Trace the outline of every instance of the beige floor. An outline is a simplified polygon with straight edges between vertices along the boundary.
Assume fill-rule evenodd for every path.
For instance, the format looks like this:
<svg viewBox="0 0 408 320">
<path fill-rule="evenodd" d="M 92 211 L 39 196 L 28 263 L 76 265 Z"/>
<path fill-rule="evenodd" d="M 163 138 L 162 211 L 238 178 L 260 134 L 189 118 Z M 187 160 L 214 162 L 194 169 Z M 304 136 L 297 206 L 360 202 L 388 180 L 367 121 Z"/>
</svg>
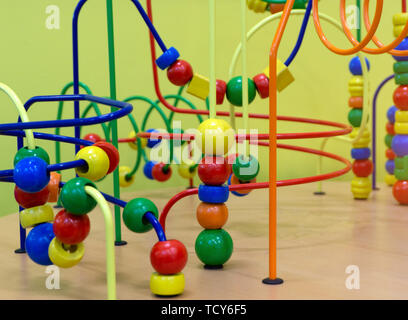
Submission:
<svg viewBox="0 0 408 320">
<path fill-rule="evenodd" d="M 267 199 L 265 190 L 255 191 L 246 198 L 231 197 L 229 202 L 230 218 L 225 228 L 233 237 L 235 249 L 232 257 L 223 270 L 203 270 L 194 252 L 194 241 L 201 228 L 195 220 L 195 208 L 198 203 L 197 197 L 186 198 L 174 207 L 168 218 L 168 238 L 178 238 L 188 247 L 189 260 L 185 269 L 186 291 L 179 299 L 408 299 L 408 214 L 407 207 L 398 206 L 393 199 L 389 188 L 381 185 L 381 190 L 374 193 L 370 201 L 355 201 L 351 199 L 348 183 L 330 182 L 325 184 L 327 196 L 312 196 L 315 185 L 279 188 L 278 251 L 278 274 L 286 281 L 282 286 L 265 286 L 260 282 L 267 274 Z M 45 286 L 46 275 L 44 267 L 36 265 L 25 255 L 16 255 L 13 251 L 18 243 L 17 214 L 1 218 L 0 230 L 2 237 L 0 248 L 0 299 L 106 299 L 105 288 L 103 226 L 101 214 L 97 210 L 91 213 L 91 232 L 86 242 L 86 253 L 82 262 L 74 268 L 61 271 L 61 290 L 48 290 Z M 149 290 L 149 278 L 152 271 L 149 260 L 150 248 L 156 240 L 154 233 L 134 234 L 123 228 L 123 237 L 129 245 L 116 248 L 117 280 L 118 299 L 154 299 Z M 347 290 L 345 284 L 347 275 L 344 271 L 348 265 L 358 265 L 360 270 L 360 290 Z M 154 191 L 146 195 L 162 208 L 171 195 L 177 193 L 176 189 Z M 124 199 L 128 200 L 137 195 L 124 194 Z"/>
</svg>

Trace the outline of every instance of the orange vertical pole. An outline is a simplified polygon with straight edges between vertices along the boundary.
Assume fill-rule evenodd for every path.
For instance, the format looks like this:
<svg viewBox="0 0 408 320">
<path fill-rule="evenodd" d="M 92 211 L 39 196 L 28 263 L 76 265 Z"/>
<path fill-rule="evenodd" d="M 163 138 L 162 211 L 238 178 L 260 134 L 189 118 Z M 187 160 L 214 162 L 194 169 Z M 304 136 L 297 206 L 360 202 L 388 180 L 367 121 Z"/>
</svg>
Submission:
<svg viewBox="0 0 408 320">
<path fill-rule="evenodd" d="M 277 55 L 279 46 L 291 12 L 295 0 L 288 0 L 285 5 L 281 19 L 273 40 L 269 55 L 269 141 L 269 276 L 263 280 L 263 283 L 268 284 L 279 284 L 283 283 L 283 280 L 277 277 L 277 193 L 277 111 Z"/>
</svg>

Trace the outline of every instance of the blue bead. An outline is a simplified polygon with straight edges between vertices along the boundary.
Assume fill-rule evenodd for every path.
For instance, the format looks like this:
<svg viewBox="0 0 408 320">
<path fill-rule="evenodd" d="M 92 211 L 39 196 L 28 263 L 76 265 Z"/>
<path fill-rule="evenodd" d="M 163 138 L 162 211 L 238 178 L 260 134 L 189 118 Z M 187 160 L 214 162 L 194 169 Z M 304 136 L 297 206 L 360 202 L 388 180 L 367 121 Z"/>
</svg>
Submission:
<svg viewBox="0 0 408 320">
<path fill-rule="evenodd" d="M 371 150 L 368 148 L 353 148 L 355 149 L 351 149 L 351 157 L 356 160 L 364 160 L 370 158 L 371 154 Z"/>
<path fill-rule="evenodd" d="M 157 66 L 162 70 L 164 70 L 166 69 L 174 63 L 175 63 L 180 56 L 179 52 L 173 47 L 171 47 L 165 51 L 156 61 Z"/>
<path fill-rule="evenodd" d="M 201 184 L 200 185 L 198 189 L 198 196 L 200 200 L 200 201 L 210 203 L 224 203 L 228 200 L 229 196 L 229 190 L 227 185 L 216 186 L 212 186 Z"/>
<path fill-rule="evenodd" d="M 386 171 L 390 174 L 394 174 L 395 165 L 394 160 L 388 160 L 386 163 Z"/>
<path fill-rule="evenodd" d="M 394 49 L 401 51 L 408 50 L 408 39 L 406 38 Z M 393 56 L 393 58 L 397 61 L 408 61 L 408 57 L 406 56 L 397 57 L 399 56 Z"/>
<path fill-rule="evenodd" d="M 14 178 L 14 181 L 19 188 L 26 192 L 33 193 L 38 192 L 48 185 L 50 179 L 50 175 L 47 171 L 47 163 L 43 159 L 36 157 L 28 157 L 19 161 L 15 166 L 13 174 Z"/>
<path fill-rule="evenodd" d="M 349 68 L 350 72 L 354 75 L 362 75 L 362 68 L 360 60 L 358 56 L 352 58 L 349 64 Z M 370 70 L 370 63 L 368 59 L 366 57 L 365 59 L 368 70 Z"/>
<path fill-rule="evenodd" d="M 236 196 L 241 197 L 243 197 L 247 195 L 248 194 L 240 193 L 239 193 L 235 191 L 229 191 Z M 231 174 L 228 179 L 228 185 L 231 185 L 231 180 L 232 174 Z"/>
<path fill-rule="evenodd" d="M 48 252 L 49 245 L 52 240 L 55 236 L 53 229 L 53 225 L 50 223 L 44 223 L 34 227 L 29 233 L 26 239 L 26 249 L 27 253 L 31 259 L 36 263 L 42 265 L 53 265 L 49 257 Z"/>
<path fill-rule="evenodd" d="M 403 157 L 407 155 L 408 155 L 408 135 L 396 135 L 393 137 L 392 144 L 392 148 L 397 157 Z"/>
<path fill-rule="evenodd" d="M 161 142 L 161 140 L 156 138 L 149 138 L 147 142 L 147 146 L 148 148 L 152 148 Z M 159 131 L 155 129 L 149 129 L 145 131 L 151 133 L 155 132 L 158 133 Z"/>
<path fill-rule="evenodd" d="M 143 171 L 145 175 L 148 179 L 154 180 L 153 176 L 152 175 L 152 170 L 155 164 L 157 164 L 157 162 L 153 161 L 148 161 L 144 166 Z"/>
<path fill-rule="evenodd" d="M 387 114 L 388 121 L 392 124 L 396 123 L 395 122 L 395 114 L 397 110 L 398 112 L 398 108 L 396 106 L 392 106 L 388 109 Z"/>
</svg>

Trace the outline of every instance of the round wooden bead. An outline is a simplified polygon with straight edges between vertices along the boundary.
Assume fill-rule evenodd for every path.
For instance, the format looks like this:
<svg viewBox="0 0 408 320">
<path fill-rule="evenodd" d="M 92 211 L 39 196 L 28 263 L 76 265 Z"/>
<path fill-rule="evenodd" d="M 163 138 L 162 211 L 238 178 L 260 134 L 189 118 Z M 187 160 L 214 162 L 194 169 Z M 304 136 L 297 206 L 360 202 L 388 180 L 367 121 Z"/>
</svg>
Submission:
<svg viewBox="0 0 408 320">
<path fill-rule="evenodd" d="M 384 141 L 387 147 L 390 148 L 392 147 L 392 141 L 394 136 L 389 134 L 387 134 L 384 139 Z"/>
<path fill-rule="evenodd" d="M 24 147 L 19 149 L 16 154 L 13 161 L 14 165 L 15 165 L 21 160 L 28 157 L 37 157 L 43 159 L 47 164 L 48 166 L 50 163 L 50 159 L 48 153 L 42 148 L 38 146 L 37 146 L 33 149 L 28 149 L 28 147 Z"/>
<path fill-rule="evenodd" d="M 395 122 L 395 117 L 396 113 L 398 110 L 399 109 L 395 106 L 391 106 L 387 111 L 387 118 L 390 123 L 394 124 Z"/>
<path fill-rule="evenodd" d="M 356 160 L 362 160 L 370 158 L 371 154 L 371 150 L 368 148 L 354 148 L 352 149 L 351 150 L 351 157 Z"/>
<path fill-rule="evenodd" d="M 257 13 L 260 13 L 265 12 L 266 8 L 267 10 L 268 3 L 264 1 L 260 0 L 247 0 L 247 7 L 251 10 Z"/>
<path fill-rule="evenodd" d="M 69 213 L 77 215 L 83 215 L 88 213 L 94 209 L 97 203 L 85 190 L 85 186 L 89 186 L 95 188 L 97 187 L 93 182 L 85 178 L 78 177 L 70 180 L 63 186 L 60 196 L 61 202 L 63 206 Z"/>
<path fill-rule="evenodd" d="M 385 165 L 386 171 L 390 174 L 394 174 L 395 166 L 394 160 L 389 160 L 387 161 L 386 162 L 386 167 Z"/>
<path fill-rule="evenodd" d="M 220 156 L 205 156 L 200 162 L 198 166 L 198 175 L 200 179 L 204 184 L 209 185 L 221 185 L 226 182 L 230 174 L 230 167 L 227 162 L 227 158 Z"/>
<path fill-rule="evenodd" d="M 408 61 L 400 61 L 402 62 L 398 62 L 394 63 L 393 68 L 395 74 L 401 74 L 408 73 Z"/>
<path fill-rule="evenodd" d="M 54 214 L 52 209 L 51 206 L 47 205 L 42 205 L 40 206 L 32 207 L 21 211 L 19 214 L 20 219 L 20 223 L 23 228 L 29 228 L 39 224 L 48 222 L 52 222 L 54 218 Z"/>
<path fill-rule="evenodd" d="M 362 135 L 358 141 L 352 143 L 353 148 L 365 148 L 369 146 L 371 139 L 370 133 L 368 129 L 369 128 L 365 128 Z M 356 126 L 350 134 L 350 138 L 354 140 L 357 136 L 360 130 L 361 129 L 357 127 Z"/>
<path fill-rule="evenodd" d="M 238 185 L 248 183 L 252 183 L 256 182 L 256 178 L 246 182 L 241 181 L 236 177 L 234 173 L 232 173 L 229 178 L 228 181 L 228 185 Z M 237 196 L 241 196 L 240 197 L 248 195 L 252 190 L 253 189 L 242 189 L 238 190 L 235 190 L 231 191 L 231 193 Z"/>
<path fill-rule="evenodd" d="M 197 166 L 196 168 L 193 160 L 189 160 L 187 161 L 183 161 L 178 167 L 178 172 L 180 176 L 186 179 L 190 179 L 194 178 L 194 177 L 197 172 Z"/>
<path fill-rule="evenodd" d="M 56 237 L 60 241 L 65 244 L 78 244 L 82 242 L 88 236 L 90 229 L 90 221 L 88 215 L 75 215 L 71 214 L 65 210 L 61 210 L 55 217 L 53 225 L 53 230 Z"/>
<path fill-rule="evenodd" d="M 39 192 L 47 186 L 50 179 L 50 175 L 47 169 L 47 164 L 42 158 L 36 157 L 28 157 L 20 160 L 15 166 L 13 173 L 13 177 L 14 181 L 19 188 L 24 191 L 34 193 Z"/>
<path fill-rule="evenodd" d="M 151 200 L 143 198 L 135 198 L 127 203 L 123 211 L 123 220 L 127 228 L 134 232 L 139 233 L 143 233 L 148 231 L 152 229 L 152 225 L 149 222 L 144 216 L 148 211 L 154 214 L 157 219 L 158 217 L 158 210 L 155 204 Z"/>
<path fill-rule="evenodd" d="M 49 257 L 53 264 L 59 267 L 64 268 L 69 268 L 74 266 L 78 264 L 82 259 L 85 253 L 85 249 L 83 243 L 80 243 L 72 245 L 62 243 L 59 239 L 55 238 L 51 242 L 48 249 Z"/>
<path fill-rule="evenodd" d="M 391 122 L 387 122 L 386 125 L 386 129 L 387 133 L 391 135 L 395 135 L 394 124 L 390 123 Z"/>
<path fill-rule="evenodd" d="M 93 181 L 98 181 L 105 177 L 110 167 L 109 158 L 106 152 L 102 148 L 94 146 L 88 146 L 90 147 L 85 147 L 78 152 L 75 157 L 75 160 L 83 159 L 87 164 L 87 165 L 76 168 L 76 172 L 78 176 L 86 178 Z"/>
<path fill-rule="evenodd" d="M 269 5 L 270 11 L 273 14 L 280 12 L 282 12 L 284 8 L 285 4 L 283 3 L 284 4 L 276 3 L 272 3 Z"/>
<path fill-rule="evenodd" d="M 350 97 L 349 100 L 348 105 L 349 103 L 349 107 L 354 108 L 359 108 L 359 109 L 363 108 L 363 102 L 364 100 L 362 96 L 358 97 Z"/>
<path fill-rule="evenodd" d="M 157 162 L 153 161 L 149 161 L 145 163 L 143 170 L 145 176 L 149 179 L 154 180 L 153 176 L 152 175 L 152 170 L 155 164 L 157 164 Z"/>
<path fill-rule="evenodd" d="M 367 159 L 368 160 L 358 160 L 354 161 L 352 168 L 353 171 L 356 176 L 361 177 L 367 177 L 372 173 L 373 169 L 373 164 L 371 160 Z"/>
<path fill-rule="evenodd" d="M 119 169 L 119 181 L 120 187 L 121 187 L 125 188 L 130 186 L 134 183 L 135 179 L 135 176 L 133 175 L 129 177 L 129 175 L 131 172 L 131 168 L 127 166 L 120 166 Z"/>
<path fill-rule="evenodd" d="M 385 183 L 389 186 L 393 186 L 397 180 L 394 175 L 388 174 L 386 174 L 385 177 Z"/>
<path fill-rule="evenodd" d="M 203 230 L 198 236 L 195 243 L 195 250 L 198 257 L 205 265 L 214 266 L 222 265 L 226 263 L 232 255 L 233 247 L 233 242 L 230 235 L 225 230 L 221 229 L 215 230 Z"/>
<path fill-rule="evenodd" d="M 367 199 L 371 192 L 371 182 L 369 178 L 365 177 L 354 177 L 351 183 L 351 190 L 355 199 Z"/>
<path fill-rule="evenodd" d="M 351 96 L 363 96 L 363 91 L 364 87 L 363 82 L 363 77 L 361 76 L 354 76 L 349 80 L 348 85 L 348 89 Z"/>
<path fill-rule="evenodd" d="M 203 228 L 208 229 L 219 229 L 223 227 L 227 221 L 228 217 L 228 208 L 224 203 L 220 204 L 215 204 L 211 203 L 201 202 L 197 208 L 196 213 L 197 219 L 199 223 Z"/>
<path fill-rule="evenodd" d="M 350 110 L 350 111 L 348 114 L 348 119 L 350 124 L 354 127 L 360 127 L 362 119 L 362 115 L 363 113 L 362 109 L 354 108 Z"/>
<path fill-rule="evenodd" d="M 83 137 L 83 141 L 84 140 L 90 141 L 95 143 L 102 140 L 102 139 L 98 134 L 94 133 L 90 133 L 86 135 Z"/>
<path fill-rule="evenodd" d="M 238 76 L 233 78 L 228 82 L 227 87 L 226 95 L 228 100 L 232 105 L 237 106 L 242 106 L 242 76 Z M 250 103 L 255 99 L 256 95 L 256 88 L 254 82 L 250 79 L 248 79 L 248 103 Z"/>
<path fill-rule="evenodd" d="M 153 267 L 158 273 L 165 275 L 169 275 L 178 273 L 182 271 L 185 266 L 187 262 L 188 256 L 187 250 L 183 243 L 177 240 L 169 240 L 165 241 L 160 241 L 155 244 L 152 249 L 150 255 L 150 260 Z"/>
<path fill-rule="evenodd" d="M 223 203 L 227 201 L 229 196 L 229 190 L 227 185 L 212 186 L 201 184 L 200 183 L 198 190 L 198 196 L 200 200 L 200 201 L 210 203 Z"/>
<path fill-rule="evenodd" d="M 50 192 L 48 188 L 49 187 L 46 187 L 38 192 L 34 193 L 29 193 L 22 190 L 16 186 L 15 185 L 14 191 L 14 195 L 17 202 L 21 207 L 26 208 L 41 206 L 47 203 L 48 201 L 49 196 Z"/>
<path fill-rule="evenodd" d="M 395 46 L 395 50 L 403 51 L 408 50 L 408 41 L 405 37 L 400 44 L 396 47 Z M 393 56 L 394 59 L 399 62 L 402 61 L 408 61 L 408 57 L 404 56 Z"/>
<path fill-rule="evenodd" d="M 46 266 L 53 264 L 49 257 L 48 250 L 51 242 L 55 237 L 53 231 L 53 227 L 51 223 L 43 223 L 34 227 L 28 234 L 26 241 L 26 251 L 31 260 L 38 264 Z"/>
<path fill-rule="evenodd" d="M 408 111 L 400 111 L 400 110 L 395 112 L 395 122 L 400 122 L 407 123 L 408 121 Z"/>
<path fill-rule="evenodd" d="M 223 104 L 224 98 L 226 94 L 227 86 L 226 82 L 222 80 L 216 80 L 216 104 L 219 105 Z"/>
<path fill-rule="evenodd" d="M 147 146 L 148 148 L 152 148 L 159 144 L 161 141 L 161 140 L 155 137 L 156 138 L 149 138 L 147 141 Z M 153 129 L 149 129 L 145 131 L 151 133 L 159 133 L 159 130 Z"/>
<path fill-rule="evenodd" d="M 253 80 L 256 87 L 258 93 L 262 99 L 268 98 L 269 96 L 269 80 L 267 76 L 263 73 L 261 73 L 253 77 Z"/>
<path fill-rule="evenodd" d="M 51 172 L 50 175 L 50 180 L 48 184 L 49 194 L 48 202 L 49 202 L 53 203 L 58 201 L 60 190 L 61 174 L 60 174 L 56 172 Z"/>
<path fill-rule="evenodd" d="M 251 154 L 249 157 L 241 155 L 236 158 L 234 163 L 232 167 L 232 170 L 237 178 L 242 181 L 249 181 L 253 179 L 258 175 L 260 167 L 258 160 L 253 156 Z"/>
<path fill-rule="evenodd" d="M 408 85 L 408 73 L 405 73 L 401 74 L 396 74 L 394 80 L 395 78 L 395 83 L 398 85 Z"/>
<path fill-rule="evenodd" d="M 392 149 L 390 149 L 390 148 L 386 150 L 386 158 L 390 160 L 396 159 L 395 158 L 396 156 Z"/>
<path fill-rule="evenodd" d="M 403 110 L 408 110 L 408 86 L 406 85 L 402 86 L 400 86 L 394 91 L 393 98 L 395 105 L 398 109 Z"/>
<path fill-rule="evenodd" d="M 393 150 L 397 157 L 403 157 L 406 155 L 408 155 L 408 135 L 400 135 L 396 134 L 392 139 L 392 144 L 391 146 Z"/>
<path fill-rule="evenodd" d="M 360 76 L 363 74 L 361 62 L 359 57 L 357 55 L 350 60 L 349 67 L 350 72 L 354 75 Z M 367 69 L 370 70 L 370 63 L 368 59 L 366 58 L 365 58 Z"/>
<path fill-rule="evenodd" d="M 129 133 L 128 138 L 131 139 L 136 139 L 136 138 L 140 140 L 141 148 L 142 149 L 144 149 L 146 147 L 147 143 L 147 139 L 145 138 L 137 138 L 137 135 L 135 131 L 133 130 Z M 133 149 L 134 150 L 138 150 L 138 147 L 137 140 L 129 142 L 128 143 L 129 147 Z"/>
<path fill-rule="evenodd" d="M 170 166 L 169 167 L 165 169 L 166 164 L 164 163 L 158 163 L 154 165 L 152 169 L 152 177 L 156 180 L 162 182 L 166 181 L 170 178 L 172 174 L 172 170 Z"/>
<path fill-rule="evenodd" d="M 173 296 L 182 294 L 184 290 L 185 286 L 185 279 L 183 273 L 179 273 L 171 275 L 163 275 L 156 272 L 151 275 L 150 282 L 150 288 L 152 293 L 159 296 Z"/>
<path fill-rule="evenodd" d="M 396 181 L 393 187 L 393 195 L 396 200 L 401 204 L 406 205 L 408 205 L 408 181 L 404 180 L 400 181 Z"/>
<path fill-rule="evenodd" d="M 109 168 L 107 172 L 107 174 L 109 174 L 115 170 L 119 163 L 120 159 L 119 153 L 117 149 L 110 143 L 102 141 L 101 141 L 94 143 L 94 146 L 101 148 L 107 155 L 109 159 Z"/>
<path fill-rule="evenodd" d="M 193 75 L 193 70 L 191 66 L 187 61 L 183 60 L 178 60 L 170 66 L 167 70 L 167 76 L 170 82 L 177 86 L 183 86 L 185 85 L 192 79 Z"/>
<path fill-rule="evenodd" d="M 211 118 L 204 121 L 199 125 L 198 129 L 198 133 L 196 137 L 196 142 L 198 146 L 201 150 L 203 154 L 210 155 L 218 155 L 222 156 L 227 153 L 235 141 L 235 132 L 231 127 L 225 120 L 221 119 L 211 119 Z"/>
</svg>

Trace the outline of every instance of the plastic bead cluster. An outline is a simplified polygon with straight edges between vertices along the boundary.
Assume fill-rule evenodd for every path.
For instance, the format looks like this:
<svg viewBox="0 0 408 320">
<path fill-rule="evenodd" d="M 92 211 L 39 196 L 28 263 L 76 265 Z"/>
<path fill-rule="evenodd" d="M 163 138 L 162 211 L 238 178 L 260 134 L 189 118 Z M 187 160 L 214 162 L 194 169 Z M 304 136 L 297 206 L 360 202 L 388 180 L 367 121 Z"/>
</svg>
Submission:
<svg viewBox="0 0 408 320">
<path fill-rule="evenodd" d="M 151 291 L 155 294 L 161 296 L 168 296 L 179 295 L 184 291 L 185 281 L 182 271 L 187 262 L 188 256 L 185 246 L 179 240 L 164 240 L 158 242 L 151 248 L 150 259 L 152 266 L 156 272 L 151 275 L 150 284 Z M 123 211 L 123 220 L 127 228 L 132 231 L 138 233 L 142 233 L 150 231 L 153 227 L 145 215 L 151 213 L 157 220 L 158 216 L 158 210 L 155 204 L 148 199 L 142 198 L 137 198 L 128 202 Z"/>
<path fill-rule="evenodd" d="M 247 0 L 247 5 L 249 9 L 257 13 L 261 13 L 265 12 L 268 8 L 269 6 L 269 9 L 272 14 L 283 11 L 284 6 L 286 2 L 286 0 Z M 305 9 L 307 4 L 308 0 L 295 0 L 295 2 L 293 6 L 293 9 Z"/>
<path fill-rule="evenodd" d="M 370 133 L 366 127 L 360 139 L 353 143 L 353 148 L 351 151 L 351 155 L 354 160 L 352 169 L 355 176 L 352 181 L 351 186 L 351 190 L 355 199 L 367 199 L 371 192 L 371 182 L 369 178 L 373 170 L 373 164 L 370 159 L 371 153 L 368 147 L 371 140 Z M 348 120 L 354 129 L 350 134 L 350 139 L 355 139 L 359 133 L 362 122 L 363 110 L 363 91 L 364 87 L 362 73 L 363 75 L 362 65 L 358 56 L 352 58 L 349 64 L 349 69 L 353 76 L 350 80 L 348 86 L 350 95 L 349 104 L 350 109 L 348 116 Z M 366 57 L 365 61 L 368 71 L 370 68 L 370 63 Z"/>
</svg>

